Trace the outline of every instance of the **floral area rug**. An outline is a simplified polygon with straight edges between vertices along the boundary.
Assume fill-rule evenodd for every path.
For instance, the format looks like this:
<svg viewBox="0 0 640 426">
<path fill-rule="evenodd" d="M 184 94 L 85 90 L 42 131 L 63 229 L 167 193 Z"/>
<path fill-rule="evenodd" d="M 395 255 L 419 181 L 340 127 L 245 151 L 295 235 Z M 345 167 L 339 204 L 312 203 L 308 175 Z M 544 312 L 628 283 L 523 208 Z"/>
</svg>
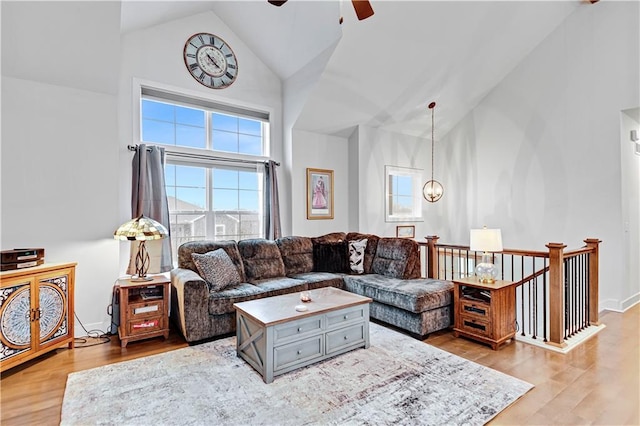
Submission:
<svg viewBox="0 0 640 426">
<path fill-rule="evenodd" d="M 271 384 L 265 384 L 259 374 L 248 364 L 236 355 L 235 337 L 228 338 L 165 353 L 69 374 L 63 402 L 61 425 L 291 425 L 483 425 L 533 387 L 528 383 L 456 356 L 394 331 L 373 323 L 370 327 L 371 346 L 367 349 L 358 349 L 292 372 L 277 376 Z"/>
</svg>

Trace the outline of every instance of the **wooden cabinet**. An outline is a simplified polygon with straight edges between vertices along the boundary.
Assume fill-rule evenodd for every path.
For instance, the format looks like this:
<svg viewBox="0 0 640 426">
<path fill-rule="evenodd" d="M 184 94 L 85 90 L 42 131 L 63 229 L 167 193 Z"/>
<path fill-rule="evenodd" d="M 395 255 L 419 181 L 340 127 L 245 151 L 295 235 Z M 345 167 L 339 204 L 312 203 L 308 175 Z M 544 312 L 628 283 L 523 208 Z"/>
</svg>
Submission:
<svg viewBox="0 0 640 426">
<path fill-rule="evenodd" d="M 454 280 L 454 335 L 457 337 L 461 335 L 490 345 L 495 350 L 502 344 L 514 337 L 516 330 L 515 283 L 508 281 L 497 281 L 491 284 L 479 283 L 476 279 L 471 278 L 467 279 Z"/>
<path fill-rule="evenodd" d="M 118 300 L 120 307 L 120 321 L 118 332 L 122 348 L 126 347 L 129 341 L 133 341 L 161 336 L 168 339 L 169 331 L 169 304 L 170 280 L 163 276 L 155 276 L 152 281 L 136 282 L 129 279 L 120 279 L 117 286 Z"/>
<path fill-rule="evenodd" d="M 0 372 L 65 345 L 72 349 L 74 345 L 74 299 L 75 263 L 50 263 L 24 269 L 0 272 Z"/>
</svg>

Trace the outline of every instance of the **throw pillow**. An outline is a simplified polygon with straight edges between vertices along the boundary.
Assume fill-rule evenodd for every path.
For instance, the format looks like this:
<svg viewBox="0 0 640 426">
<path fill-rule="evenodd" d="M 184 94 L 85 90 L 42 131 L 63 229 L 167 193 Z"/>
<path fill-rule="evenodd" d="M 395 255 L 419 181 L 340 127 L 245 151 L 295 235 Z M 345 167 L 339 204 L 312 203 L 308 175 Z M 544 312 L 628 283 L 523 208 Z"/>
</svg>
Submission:
<svg viewBox="0 0 640 426">
<path fill-rule="evenodd" d="M 313 260 L 314 266 L 313 270 L 317 272 L 334 272 L 343 273 L 348 272 L 349 268 L 348 255 L 348 246 L 346 241 L 341 241 L 337 242 L 319 242 L 313 244 Z"/>
<path fill-rule="evenodd" d="M 349 255 L 350 269 L 352 273 L 359 274 L 364 274 L 364 262 L 365 250 L 367 245 L 368 239 L 362 239 L 360 240 L 355 240 L 349 241 Z"/>
<path fill-rule="evenodd" d="M 207 283 L 211 291 L 220 291 L 230 286 L 240 284 L 240 277 L 236 267 L 231 259 L 224 249 L 221 248 L 204 254 L 192 253 L 191 255 L 200 275 Z"/>
</svg>

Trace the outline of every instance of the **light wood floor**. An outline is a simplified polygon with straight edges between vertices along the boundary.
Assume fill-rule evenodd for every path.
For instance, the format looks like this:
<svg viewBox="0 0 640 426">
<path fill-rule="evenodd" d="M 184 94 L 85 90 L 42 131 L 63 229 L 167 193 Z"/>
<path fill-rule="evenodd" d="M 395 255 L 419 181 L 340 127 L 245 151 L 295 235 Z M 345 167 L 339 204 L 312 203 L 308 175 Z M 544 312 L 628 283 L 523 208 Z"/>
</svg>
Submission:
<svg viewBox="0 0 640 426">
<path fill-rule="evenodd" d="M 532 383 L 536 387 L 496 417 L 490 424 L 538 424 L 542 425 L 575 424 L 640 425 L 639 409 L 640 397 L 640 342 L 640 304 L 623 314 L 607 312 L 599 318 L 607 327 L 596 336 L 566 355 L 556 353 L 518 342 L 511 343 L 496 351 L 474 342 L 454 337 L 450 331 L 432 334 L 426 342 L 442 349 Z M 71 350 L 60 349 L 3 373 L 0 385 L 1 425 L 58 425 L 67 374 L 72 372 L 176 349 L 187 345 L 179 335 L 172 332 L 167 342 L 160 338 L 130 343 L 127 348 L 121 349 L 116 336 L 108 344 Z"/>
</svg>

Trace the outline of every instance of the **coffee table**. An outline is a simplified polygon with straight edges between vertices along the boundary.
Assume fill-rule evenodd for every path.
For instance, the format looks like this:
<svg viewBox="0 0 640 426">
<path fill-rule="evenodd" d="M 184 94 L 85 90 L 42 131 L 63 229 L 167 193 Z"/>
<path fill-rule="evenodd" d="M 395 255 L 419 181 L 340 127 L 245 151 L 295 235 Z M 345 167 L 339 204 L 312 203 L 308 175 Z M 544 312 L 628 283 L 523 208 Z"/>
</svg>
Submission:
<svg viewBox="0 0 640 426">
<path fill-rule="evenodd" d="M 236 310 L 237 332 L 237 355 L 241 357 L 261 374 L 265 383 L 271 383 L 276 376 L 290 371 L 360 347 L 369 348 L 369 304 L 372 299 L 331 287 L 307 291 L 312 301 L 303 304 L 300 299 L 300 293 L 295 293 L 233 304 Z M 297 305 L 304 305 L 308 310 L 303 312 L 295 311 Z"/>
</svg>

